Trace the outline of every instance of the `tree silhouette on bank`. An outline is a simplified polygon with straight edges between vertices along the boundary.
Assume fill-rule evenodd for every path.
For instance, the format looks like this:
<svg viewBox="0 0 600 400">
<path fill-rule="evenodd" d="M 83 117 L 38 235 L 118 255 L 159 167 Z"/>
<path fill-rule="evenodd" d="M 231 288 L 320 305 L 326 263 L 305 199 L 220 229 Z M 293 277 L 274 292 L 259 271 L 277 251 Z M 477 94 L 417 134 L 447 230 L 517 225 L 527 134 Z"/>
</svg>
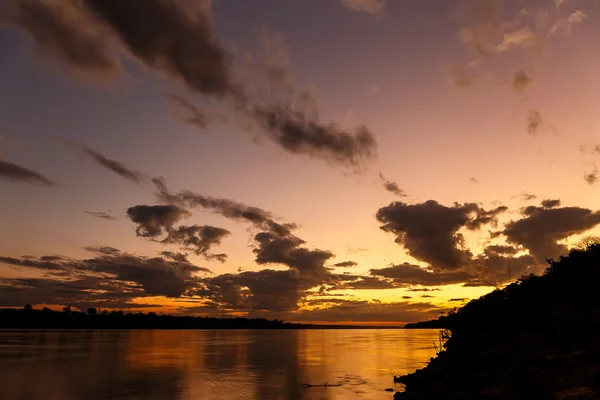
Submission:
<svg viewBox="0 0 600 400">
<path fill-rule="evenodd" d="M 496 290 L 476 300 L 470 302 L 461 309 L 437 320 L 409 326 L 414 328 L 431 327 L 451 330 L 451 336 L 444 345 L 444 350 L 425 368 L 398 379 L 407 385 L 407 392 L 394 395 L 398 399 L 461 398 L 510 399 L 550 399 L 559 398 L 600 399 L 600 300 L 597 287 L 600 282 L 600 244 L 593 241 L 556 260 L 548 260 L 549 266 L 543 276 L 528 275 L 500 290 Z"/>
</svg>

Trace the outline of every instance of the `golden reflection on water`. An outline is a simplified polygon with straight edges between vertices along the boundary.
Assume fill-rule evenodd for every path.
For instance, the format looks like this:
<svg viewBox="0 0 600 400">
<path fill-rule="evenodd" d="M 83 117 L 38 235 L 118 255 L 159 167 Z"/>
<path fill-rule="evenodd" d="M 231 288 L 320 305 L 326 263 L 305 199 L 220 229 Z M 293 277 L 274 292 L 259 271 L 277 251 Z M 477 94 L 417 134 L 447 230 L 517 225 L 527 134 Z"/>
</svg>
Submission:
<svg viewBox="0 0 600 400">
<path fill-rule="evenodd" d="M 239 330 L 227 331 L 207 330 L 196 331 L 0 331 L 0 387 L 2 400 L 131 400 L 144 399 L 177 400 L 236 400 L 240 399 L 281 400 L 311 400 L 392 399 L 392 393 L 383 391 L 387 388 L 401 389 L 401 385 L 393 383 L 392 375 L 408 373 L 425 365 L 435 352 L 432 342 L 438 337 L 436 330 L 343 330 L 255 331 Z M 325 382 L 340 386 L 324 388 L 304 388 L 302 383 L 321 384 Z"/>
</svg>

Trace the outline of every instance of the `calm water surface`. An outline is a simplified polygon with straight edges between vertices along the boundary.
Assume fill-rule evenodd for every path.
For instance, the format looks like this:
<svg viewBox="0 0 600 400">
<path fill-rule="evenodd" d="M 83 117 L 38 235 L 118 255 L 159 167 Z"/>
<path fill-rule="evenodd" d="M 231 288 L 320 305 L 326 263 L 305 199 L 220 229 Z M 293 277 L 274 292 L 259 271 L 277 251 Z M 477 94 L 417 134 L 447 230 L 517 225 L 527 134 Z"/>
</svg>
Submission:
<svg viewBox="0 0 600 400">
<path fill-rule="evenodd" d="M 393 393 L 385 392 L 386 388 L 402 389 L 402 385 L 393 383 L 392 375 L 408 373 L 425 365 L 434 352 L 432 343 L 437 337 L 436 330 L 342 330 L 258 331 L 248 330 L 226 331 L 0 331 L 0 397 L 4 400 L 122 400 L 145 399 L 175 400 L 250 399 L 310 400 L 391 399 Z M 321 384 L 325 382 L 342 386 L 323 388 L 304 388 L 302 383 Z"/>
</svg>

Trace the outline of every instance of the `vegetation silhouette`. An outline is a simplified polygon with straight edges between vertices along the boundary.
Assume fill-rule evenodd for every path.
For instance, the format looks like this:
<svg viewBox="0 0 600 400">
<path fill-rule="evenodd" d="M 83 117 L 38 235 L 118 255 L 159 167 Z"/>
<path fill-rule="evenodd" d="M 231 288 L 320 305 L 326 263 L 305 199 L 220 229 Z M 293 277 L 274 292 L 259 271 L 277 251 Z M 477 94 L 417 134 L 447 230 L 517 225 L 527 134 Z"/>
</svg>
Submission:
<svg viewBox="0 0 600 400">
<path fill-rule="evenodd" d="M 527 275 L 502 289 L 496 290 L 434 321 L 410 325 L 406 328 L 432 328 L 447 329 L 452 331 L 441 352 L 425 368 L 394 380 L 406 384 L 406 392 L 394 394 L 396 399 L 470 399 L 474 398 L 501 399 L 600 399 L 600 302 L 597 292 L 600 279 L 600 244 L 596 241 L 590 241 L 557 260 L 547 260 L 549 266 L 543 275 Z"/>
<path fill-rule="evenodd" d="M 285 322 L 277 319 L 271 320 L 260 318 L 219 318 L 184 316 L 158 315 L 152 312 L 148 313 L 125 313 L 121 311 L 99 311 L 95 308 L 89 308 L 86 313 L 72 310 L 70 306 L 65 306 L 62 311 L 55 311 L 45 307 L 39 311 L 28 304 L 21 309 L 12 308 L 0 309 L 0 329 L 348 329 L 381 328 L 379 327 L 304 324 Z"/>
</svg>

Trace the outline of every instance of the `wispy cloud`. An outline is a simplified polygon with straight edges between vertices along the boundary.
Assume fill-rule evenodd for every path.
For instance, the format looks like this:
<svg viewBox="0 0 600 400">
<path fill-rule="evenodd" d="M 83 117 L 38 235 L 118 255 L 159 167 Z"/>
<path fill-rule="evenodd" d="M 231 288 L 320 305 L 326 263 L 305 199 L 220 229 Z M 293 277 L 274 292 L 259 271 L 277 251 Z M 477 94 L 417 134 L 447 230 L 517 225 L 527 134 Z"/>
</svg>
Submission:
<svg viewBox="0 0 600 400">
<path fill-rule="evenodd" d="M 0 159 L 0 178 L 10 182 L 19 183 L 23 182 L 36 184 L 44 186 L 54 186 L 57 184 L 50 180 L 43 175 L 39 173 L 13 163 Z"/>
</svg>

